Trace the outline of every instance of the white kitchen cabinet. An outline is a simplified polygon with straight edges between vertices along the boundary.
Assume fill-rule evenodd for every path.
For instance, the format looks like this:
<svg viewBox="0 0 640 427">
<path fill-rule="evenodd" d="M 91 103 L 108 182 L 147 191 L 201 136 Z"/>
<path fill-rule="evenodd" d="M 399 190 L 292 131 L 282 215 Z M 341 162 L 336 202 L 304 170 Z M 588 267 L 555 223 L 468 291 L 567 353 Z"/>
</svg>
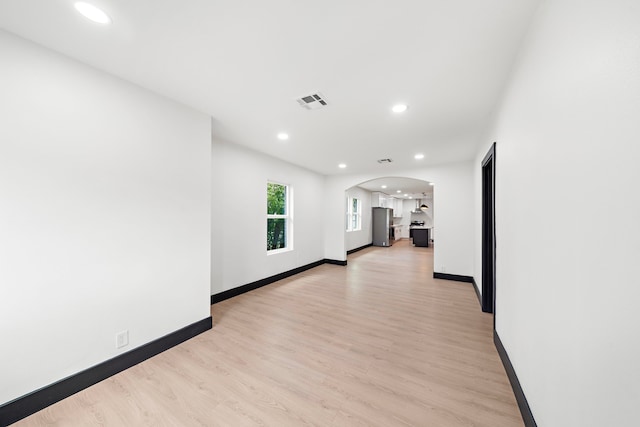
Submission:
<svg viewBox="0 0 640 427">
<path fill-rule="evenodd" d="M 388 195 L 385 194 L 380 192 L 372 192 L 372 197 L 371 206 L 374 207 L 391 207 L 389 206 L 388 205 Z"/>
<path fill-rule="evenodd" d="M 380 205 L 379 194 L 381 193 L 373 192 L 371 194 L 371 207 L 381 207 Z"/>
<path fill-rule="evenodd" d="M 392 208 L 394 217 L 402 217 L 403 209 L 403 200 L 386 194 L 381 192 L 371 192 L 372 196 L 371 207 L 377 207 Z"/>
<path fill-rule="evenodd" d="M 386 207 L 389 208 L 394 208 L 394 198 L 390 196 L 386 196 Z"/>
<path fill-rule="evenodd" d="M 403 199 L 395 198 L 393 198 L 393 206 L 394 212 L 393 216 L 396 217 L 402 217 L 403 215 Z"/>
</svg>

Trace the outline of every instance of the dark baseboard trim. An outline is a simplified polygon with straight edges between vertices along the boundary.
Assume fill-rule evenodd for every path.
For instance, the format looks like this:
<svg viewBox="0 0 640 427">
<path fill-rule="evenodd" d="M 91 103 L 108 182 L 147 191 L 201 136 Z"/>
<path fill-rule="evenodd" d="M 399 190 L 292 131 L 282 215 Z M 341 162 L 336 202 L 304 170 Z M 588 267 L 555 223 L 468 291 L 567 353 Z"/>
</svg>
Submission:
<svg viewBox="0 0 640 427">
<path fill-rule="evenodd" d="M 472 278 L 472 283 L 477 297 L 481 308 L 482 308 L 482 299 L 481 294 L 479 290 L 478 286 L 475 280 L 475 278 Z"/>
<path fill-rule="evenodd" d="M 325 264 L 331 264 L 345 266 L 347 265 L 347 260 L 343 261 L 328 259 L 323 259 L 273 276 L 272 276 L 247 284 L 212 295 L 211 296 L 211 305 L 218 303 L 231 298 L 248 292 L 270 284 L 310 269 Z"/>
<path fill-rule="evenodd" d="M 346 260 L 338 260 L 328 259 L 324 259 L 323 262 L 327 264 L 330 264 L 344 266 L 348 265 Z"/>
<path fill-rule="evenodd" d="M 438 279 L 457 281 L 469 283 L 473 283 L 473 277 L 453 274 L 434 272 L 433 274 L 433 278 Z"/>
<path fill-rule="evenodd" d="M 505 349 L 496 331 L 494 329 L 494 342 L 499 355 L 503 364 L 511 385 L 517 402 L 525 425 L 527 427 L 537 427 L 536 423 L 526 398 L 516 374 Z"/>
<path fill-rule="evenodd" d="M 457 281 L 468 283 L 472 284 L 480 305 L 482 308 L 482 298 L 478 287 L 474 277 L 470 276 L 459 275 L 442 273 L 434 272 L 433 274 L 433 278 L 438 279 Z"/>
<path fill-rule="evenodd" d="M 347 255 L 349 255 L 351 254 L 367 248 L 372 246 L 372 243 L 370 243 L 368 244 L 363 246 L 347 251 Z"/>
<path fill-rule="evenodd" d="M 212 295 L 211 296 L 211 305 L 225 300 L 245 293 L 259 288 L 283 279 L 321 265 L 325 263 L 325 260 L 320 260 L 282 273 L 281 273 L 247 284 Z"/>
<path fill-rule="evenodd" d="M 212 317 L 208 317 L 155 340 L 73 375 L 0 406 L 0 426 L 6 426 L 16 422 L 105 379 L 144 361 L 193 337 L 212 328 Z"/>
</svg>

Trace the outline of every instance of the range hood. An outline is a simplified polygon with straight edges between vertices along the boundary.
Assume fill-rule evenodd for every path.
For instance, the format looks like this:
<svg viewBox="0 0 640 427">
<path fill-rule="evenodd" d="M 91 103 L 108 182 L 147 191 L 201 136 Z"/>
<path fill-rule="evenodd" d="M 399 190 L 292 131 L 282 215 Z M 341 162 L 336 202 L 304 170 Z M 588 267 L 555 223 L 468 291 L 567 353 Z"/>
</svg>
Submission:
<svg viewBox="0 0 640 427">
<path fill-rule="evenodd" d="M 425 213 L 429 208 L 426 204 L 422 203 L 422 199 L 416 199 L 416 205 L 415 209 L 410 213 L 417 213 L 415 214 Z"/>
</svg>

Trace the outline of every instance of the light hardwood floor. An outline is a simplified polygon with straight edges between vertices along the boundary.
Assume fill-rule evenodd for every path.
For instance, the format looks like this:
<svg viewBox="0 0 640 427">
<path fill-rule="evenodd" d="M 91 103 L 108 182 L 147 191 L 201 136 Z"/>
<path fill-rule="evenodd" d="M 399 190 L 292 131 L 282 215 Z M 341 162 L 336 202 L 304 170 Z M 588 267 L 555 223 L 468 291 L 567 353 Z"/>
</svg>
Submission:
<svg viewBox="0 0 640 427">
<path fill-rule="evenodd" d="M 433 248 L 414 248 L 405 239 L 388 248 L 368 248 L 349 256 L 349 266 L 324 265 L 213 306 L 214 329 L 14 424 L 18 426 L 56 425 L 61 426 L 305 426 L 424 426 L 445 427 L 468 426 L 506 427 L 523 425 L 510 385 L 492 341 L 492 316 L 482 313 L 471 284 L 433 279 Z"/>
</svg>

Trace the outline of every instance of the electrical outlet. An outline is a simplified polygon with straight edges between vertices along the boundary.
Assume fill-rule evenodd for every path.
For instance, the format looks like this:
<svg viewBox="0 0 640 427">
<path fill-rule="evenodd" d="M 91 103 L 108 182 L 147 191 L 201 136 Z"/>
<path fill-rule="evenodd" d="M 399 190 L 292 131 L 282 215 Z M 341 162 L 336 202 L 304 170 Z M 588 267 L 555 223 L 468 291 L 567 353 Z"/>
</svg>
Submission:
<svg viewBox="0 0 640 427">
<path fill-rule="evenodd" d="M 116 348 L 121 348 L 127 346 L 129 342 L 128 329 L 117 334 L 116 335 Z"/>
</svg>

